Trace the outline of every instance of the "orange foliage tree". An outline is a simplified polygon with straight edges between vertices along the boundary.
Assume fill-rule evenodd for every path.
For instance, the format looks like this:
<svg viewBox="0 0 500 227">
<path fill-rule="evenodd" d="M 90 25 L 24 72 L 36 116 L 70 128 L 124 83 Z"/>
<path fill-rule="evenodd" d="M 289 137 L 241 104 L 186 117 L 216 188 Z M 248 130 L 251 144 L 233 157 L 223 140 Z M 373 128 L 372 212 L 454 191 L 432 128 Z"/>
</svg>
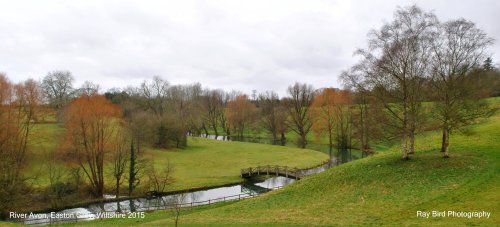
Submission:
<svg viewBox="0 0 500 227">
<path fill-rule="evenodd" d="M 228 102 L 225 112 L 226 112 L 226 116 L 230 127 L 237 133 L 238 137 L 243 137 L 244 129 L 250 124 L 251 124 L 255 117 L 256 108 L 255 104 L 251 103 L 248 99 L 246 95 L 236 96 L 235 100 Z"/>
<path fill-rule="evenodd" d="M 346 124 L 345 119 L 345 106 L 350 103 L 349 93 L 346 91 L 342 91 L 336 90 L 332 88 L 326 88 L 318 95 L 313 99 L 311 114 L 314 121 L 312 128 L 313 132 L 314 132 L 319 136 L 326 134 L 328 135 L 329 147 L 330 159 L 332 156 L 333 142 L 334 134 L 337 130 L 337 137 L 342 136 Z"/>
<path fill-rule="evenodd" d="M 41 103 L 41 91 L 38 83 L 30 79 L 22 83 L 17 84 L 13 84 L 4 74 L 0 73 L 0 171 L 0 217 L 20 200 L 23 195 L 30 188 L 25 185 L 26 178 L 23 175 L 22 171 L 26 164 L 26 159 L 29 146 L 28 143 L 36 112 Z"/>
<path fill-rule="evenodd" d="M 114 141 L 116 130 L 119 125 L 117 121 L 121 116 L 121 112 L 120 108 L 109 101 L 103 96 L 95 94 L 89 96 L 85 94 L 70 103 L 66 110 L 65 121 L 65 126 L 67 130 L 67 139 L 69 147 L 68 153 L 74 160 L 81 167 L 88 178 L 95 195 L 102 197 L 104 190 L 104 169 L 105 157 L 114 147 Z"/>
</svg>

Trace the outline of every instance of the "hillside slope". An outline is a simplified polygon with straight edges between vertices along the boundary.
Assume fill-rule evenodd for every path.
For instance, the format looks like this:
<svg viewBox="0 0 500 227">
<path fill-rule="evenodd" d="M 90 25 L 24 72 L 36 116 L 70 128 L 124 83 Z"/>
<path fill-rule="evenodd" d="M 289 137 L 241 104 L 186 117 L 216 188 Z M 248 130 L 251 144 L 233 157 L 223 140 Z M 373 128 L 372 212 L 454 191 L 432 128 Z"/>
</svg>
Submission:
<svg viewBox="0 0 500 227">
<path fill-rule="evenodd" d="M 333 168 L 325 172 L 309 177 L 284 188 L 256 198 L 238 202 L 231 202 L 196 208 L 183 210 L 180 219 L 181 225 L 286 225 L 379 225 L 383 224 L 398 225 L 437 225 L 444 226 L 483 225 L 491 226 L 500 225 L 500 113 L 482 123 L 472 126 L 469 135 L 452 135 L 450 151 L 451 158 L 444 160 L 439 152 L 439 132 L 432 132 L 419 136 L 417 143 L 417 151 L 408 162 L 400 160 L 399 147 L 394 147 L 382 153 Z M 147 214 L 147 218 L 142 220 L 104 220 L 85 224 L 114 225 L 169 225 L 173 223 L 172 212 L 162 211 Z M 417 217 L 417 211 L 483 211 L 492 212 L 489 219 L 475 219 L 446 217 L 442 218 L 427 218 Z"/>
</svg>

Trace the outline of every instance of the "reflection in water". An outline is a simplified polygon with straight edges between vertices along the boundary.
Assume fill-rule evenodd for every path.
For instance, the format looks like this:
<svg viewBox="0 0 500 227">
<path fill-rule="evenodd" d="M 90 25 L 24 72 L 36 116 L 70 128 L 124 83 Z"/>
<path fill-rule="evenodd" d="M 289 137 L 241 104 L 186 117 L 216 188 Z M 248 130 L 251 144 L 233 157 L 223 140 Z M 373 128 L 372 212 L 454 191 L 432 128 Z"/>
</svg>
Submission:
<svg viewBox="0 0 500 227">
<path fill-rule="evenodd" d="M 97 216 L 103 212 L 120 213 L 124 213 L 172 208 L 176 203 L 180 203 L 184 206 L 194 206 L 223 201 L 236 200 L 264 193 L 294 182 L 296 180 L 280 176 L 272 177 L 260 182 L 245 182 L 244 184 L 197 191 L 159 197 L 148 197 L 126 200 L 115 202 L 108 202 L 92 204 L 84 207 L 59 211 L 56 213 L 71 213 L 78 216 L 78 220 L 93 220 L 100 217 Z M 57 219 L 43 218 L 39 219 L 26 219 L 24 224 L 40 224 L 59 223 L 76 220 L 74 218 L 61 218 Z M 50 216 L 49 212 L 47 215 Z"/>
<path fill-rule="evenodd" d="M 57 214 L 72 214 L 80 220 L 95 220 L 101 212 L 120 213 L 124 213 L 171 208 L 180 203 L 184 206 L 194 206 L 223 201 L 236 200 L 243 198 L 261 194 L 292 183 L 297 180 L 281 176 L 274 176 L 259 182 L 250 181 L 240 185 L 228 186 L 205 190 L 201 190 L 159 197 L 146 197 L 113 202 L 96 203 L 83 207 L 58 211 Z M 335 153 L 331 160 L 331 162 L 312 169 L 303 170 L 301 175 L 306 176 L 322 172 L 333 166 L 348 162 L 356 159 L 350 150 L 342 150 Z M 74 218 L 58 218 L 54 219 L 46 218 L 36 219 L 25 219 L 24 224 L 40 224 L 59 223 L 76 220 Z M 233 140 L 231 137 L 222 136 L 206 135 L 205 137 L 224 141 Z M 256 142 L 260 139 L 258 139 L 247 142 Z M 47 217 L 50 217 L 50 213 L 46 213 Z"/>
</svg>

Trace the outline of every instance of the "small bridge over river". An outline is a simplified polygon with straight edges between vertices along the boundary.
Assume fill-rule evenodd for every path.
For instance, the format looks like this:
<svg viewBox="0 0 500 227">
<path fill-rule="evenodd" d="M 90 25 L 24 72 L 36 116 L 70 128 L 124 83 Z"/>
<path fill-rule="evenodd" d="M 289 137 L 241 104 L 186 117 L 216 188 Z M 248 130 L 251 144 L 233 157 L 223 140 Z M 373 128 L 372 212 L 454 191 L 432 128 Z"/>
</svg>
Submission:
<svg viewBox="0 0 500 227">
<path fill-rule="evenodd" d="M 251 178 L 252 176 L 259 175 L 269 175 L 282 176 L 290 178 L 299 179 L 304 176 L 302 173 L 303 170 L 298 168 L 285 166 L 272 165 L 268 165 L 266 166 L 262 166 L 252 167 L 241 169 L 241 177 L 244 178 Z"/>
</svg>

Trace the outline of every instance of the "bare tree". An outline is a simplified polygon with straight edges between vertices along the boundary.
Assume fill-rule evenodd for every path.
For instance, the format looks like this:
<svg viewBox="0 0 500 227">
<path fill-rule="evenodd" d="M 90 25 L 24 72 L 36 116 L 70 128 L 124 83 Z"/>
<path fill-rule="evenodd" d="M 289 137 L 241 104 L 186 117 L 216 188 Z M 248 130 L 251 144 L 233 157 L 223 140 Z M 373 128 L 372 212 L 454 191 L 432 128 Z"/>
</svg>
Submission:
<svg viewBox="0 0 500 227">
<path fill-rule="evenodd" d="M 167 187 L 173 183 L 174 182 L 173 173 L 174 169 L 169 160 L 167 160 L 167 163 L 164 168 L 159 173 L 158 171 L 153 163 L 150 163 L 150 167 L 147 171 L 147 175 L 149 182 L 149 190 L 155 193 L 161 193 L 166 191 Z"/>
<path fill-rule="evenodd" d="M 119 132 L 115 136 L 117 141 L 112 148 L 112 153 L 111 157 L 113 165 L 113 172 L 112 174 L 115 179 L 116 184 L 115 185 L 115 190 L 116 198 L 120 197 L 120 188 L 122 181 L 121 181 L 126 170 L 127 164 L 129 162 L 129 158 L 130 152 L 129 154 L 128 146 L 129 142 L 126 133 L 124 130 Z"/>
<path fill-rule="evenodd" d="M 0 170 L 0 215 L 3 215 L 14 203 L 24 187 L 26 179 L 23 175 L 23 169 L 24 169 L 29 148 L 28 143 L 30 137 L 32 133 L 33 123 L 36 113 L 41 103 L 41 90 L 39 85 L 31 79 L 19 84 L 12 84 L 5 75 L 0 72 Z"/>
<path fill-rule="evenodd" d="M 226 108 L 225 113 L 227 117 L 229 124 L 237 134 L 238 137 L 243 137 L 245 129 L 252 125 L 255 119 L 256 107 L 253 103 L 249 101 L 246 95 L 236 97 L 233 101 L 229 102 Z"/>
<path fill-rule="evenodd" d="M 70 71 L 52 71 L 47 74 L 43 79 L 42 83 L 42 87 L 45 94 L 48 99 L 51 106 L 56 110 L 57 114 L 57 119 L 60 123 L 63 119 L 63 111 L 65 106 L 71 99 L 74 92 L 73 86 L 74 78 Z"/>
<path fill-rule="evenodd" d="M 350 147 L 351 129 L 350 110 L 351 96 L 349 92 L 326 87 L 321 93 L 316 96 L 312 104 L 311 116 L 314 120 L 312 130 L 320 137 L 325 134 L 327 134 L 330 160 L 332 159 L 333 141 L 335 135 L 338 149 L 345 150 Z"/>
<path fill-rule="evenodd" d="M 312 121 L 309 115 L 309 110 L 312 102 L 315 96 L 315 92 L 312 86 L 307 84 L 302 84 L 297 82 L 292 86 L 288 86 L 288 92 L 291 97 L 285 102 L 290 118 L 289 128 L 295 132 L 299 135 L 298 144 L 301 148 L 305 148 L 307 144 L 307 136 L 312 126 Z"/>
<path fill-rule="evenodd" d="M 94 83 L 90 81 L 85 81 L 83 85 L 76 91 L 78 97 L 79 96 L 85 94 L 88 96 L 90 96 L 98 93 L 100 89 L 100 87 L 99 85 Z"/>
<path fill-rule="evenodd" d="M 434 14 L 425 12 L 416 6 L 411 6 L 406 8 L 400 8 L 395 12 L 393 21 L 384 25 L 380 30 L 374 30 L 369 34 L 369 50 L 359 50 L 357 53 L 364 57 L 361 64 L 366 64 L 369 70 L 363 75 L 364 83 L 369 83 L 374 95 L 384 106 L 389 117 L 386 123 L 394 128 L 395 133 L 399 135 L 402 140 L 402 159 L 408 159 L 408 155 L 414 152 L 415 133 L 423 122 L 421 103 L 424 99 L 423 93 L 423 87 L 430 63 L 432 35 L 434 29 L 438 22 Z"/>
<path fill-rule="evenodd" d="M 176 120 L 173 122 L 177 122 L 180 130 L 178 136 L 174 137 L 177 140 L 176 147 L 182 147 L 187 146 L 187 135 L 188 131 L 195 131 L 199 132 L 202 127 L 202 121 L 203 117 L 199 113 L 202 108 L 202 104 L 201 99 L 202 91 L 201 84 L 197 83 L 181 86 L 172 86 L 169 90 L 169 94 L 170 100 L 169 105 L 169 109 L 174 111 L 170 113 Z"/>
<path fill-rule="evenodd" d="M 140 94 L 145 98 L 144 103 L 147 109 L 151 109 L 157 118 L 161 117 L 165 110 L 168 97 L 168 91 L 170 86 L 169 82 L 162 79 L 158 76 L 155 76 L 151 82 L 149 83 L 146 81 L 143 82 L 138 90 Z"/>
<path fill-rule="evenodd" d="M 226 109 L 219 115 L 219 119 L 220 125 L 222 128 L 225 134 L 229 136 L 231 135 L 231 131 L 230 126 L 228 119 L 226 115 Z M 244 94 L 238 91 L 232 90 L 232 91 L 224 93 L 223 102 L 224 109 L 225 108 L 227 108 L 228 103 L 229 103 L 235 100 L 237 98 L 236 97 L 244 95 Z"/>
<path fill-rule="evenodd" d="M 174 226 L 178 226 L 179 222 L 179 220 L 183 206 L 185 203 L 188 193 L 181 193 L 177 194 L 171 195 L 165 198 L 163 196 L 161 199 L 165 206 L 166 207 L 170 208 L 172 209 L 167 209 L 167 211 L 173 211 L 174 215 Z M 190 198 L 193 199 L 195 198 Z"/>
<path fill-rule="evenodd" d="M 117 106 L 111 103 L 103 96 L 97 95 L 89 96 L 83 95 L 71 103 L 68 107 L 65 123 L 67 143 L 68 144 L 67 155 L 73 159 L 83 170 L 91 184 L 95 196 L 102 197 L 104 193 L 104 166 L 105 160 L 109 152 L 109 147 L 116 143 L 113 137 L 116 131 L 116 121 L 120 119 L 121 115 L 121 109 Z"/>
<path fill-rule="evenodd" d="M 128 195 L 131 196 L 134 190 L 140 183 L 141 176 L 145 174 L 145 161 L 143 157 L 143 144 L 147 143 L 152 134 L 151 129 L 149 126 L 151 124 L 148 121 L 149 115 L 143 111 L 139 111 L 134 109 L 131 105 L 126 105 L 125 112 L 128 112 L 126 128 L 130 137 L 128 141 L 129 154 L 128 157 L 129 163 L 128 165 L 129 169 L 127 181 L 128 183 Z"/>
<path fill-rule="evenodd" d="M 354 66 L 349 70 L 342 72 L 340 79 L 341 79 L 345 87 L 353 90 L 353 107 L 354 109 L 352 118 L 355 136 L 358 138 L 360 147 L 364 154 L 372 153 L 371 152 L 370 140 L 382 137 L 382 131 L 381 127 L 385 120 L 381 114 L 382 109 L 372 93 L 370 85 L 367 81 L 367 78 L 371 72 L 371 68 L 368 68 L 369 64 L 363 64 L 363 62 Z"/>
<path fill-rule="evenodd" d="M 221 115 L 224 115 L 224 97 L 225 93 L 221 90 L 206 90 L 204 93 L 203 106 L 204 104 L 204 113 L 206 125 L 211 128 L 214 132 L 217 137 L 219 133 L 218 127 L 221 126 Z M 209 134 L 207 130 L 205 129 L 205 134 Z"/>
<path fill-rule="evenodd" d="M 63 183 L 64 178 L 69 174 L 66 169 L 59 165 L 57 158 L 57 153 L 53 151 L 47 153 L 47 154 L 44 172 L 48 172 L 49 186 L 47 189 L 47 193 L 50 200 L 52 209 L 58 208 L 59 203 L 66 192 L 65 192 L 68 188 L 64 186 L 68 186 Z"/>
<path fill-rule="evenodd" d="M 449 157 L 448 151 L 449 141 L 449 134 L 475 121 L 477 118 L 489 115 L 491 112 L 486 102 L 479 99 L 482 97 L 480 92 L 482 88 L 477 86 L 479 78 L 472 78 L 468 76 L 473 70 L 480 67 L 482 62 L 486 57 L 485 52 L 487 48 L 493 43 L 493 39 L 489 38 L 484 31 L 478 28 L 472 22 L 462 19 L 447 22 L 440 25 L 435 35 L 432 47 L 432 84 L 434 88 L 433 94 L 436 101 L 436 115 L 440 122 L 442 133 L 442 142 L 441 151 L 445 158 Z"/>
<path fill-rule="evenodd" d="M 273 91 L 268 91 L 259 95 L 259 105 L 261 118 L 261 122 L 263 126 L 272 136 L 273 142 L 278 141 L 278 134 L 280 134 L 280 120 L 284 119 L 278 115 L 281 113 L 279 112 L 280 102 L 278 95 Z"/>
</svg>

